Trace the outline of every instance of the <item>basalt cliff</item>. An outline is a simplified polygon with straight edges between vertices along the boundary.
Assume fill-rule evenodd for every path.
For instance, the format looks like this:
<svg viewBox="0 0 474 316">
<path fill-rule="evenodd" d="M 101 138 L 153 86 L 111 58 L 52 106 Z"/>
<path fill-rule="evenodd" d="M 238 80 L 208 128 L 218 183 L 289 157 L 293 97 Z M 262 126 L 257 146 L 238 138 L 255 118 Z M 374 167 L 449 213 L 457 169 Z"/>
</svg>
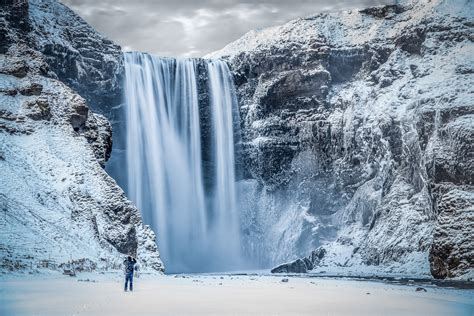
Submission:
<svg viewBox="0 0 474 316">
<path fill-rule="evenodd" d="M 474 182 L 473 25 L 473 3 L 468 1 L 408 1 L 397 5 L 333 13 L 324 13 L 292 21 L 284 25 L 251 32 L 208 57 L 227 59 L 234 74 L 241 111 L 242 141 L 242 157 L 246 180 L 240 184 L 244 193 L 244 225 L 248 240 L 266 240 L 253 248 L 253 255 L 272 253 L 260 259 L 274 264 L 288 262 L 275 271 L 286 272 L 331 271 L 347 274 L 353 271 L 430 274 L 436 278 L 472 276 L 474 264 Z M 271 247 L 271 251 L 261 250 L 260 245 Z"/>
</svg>

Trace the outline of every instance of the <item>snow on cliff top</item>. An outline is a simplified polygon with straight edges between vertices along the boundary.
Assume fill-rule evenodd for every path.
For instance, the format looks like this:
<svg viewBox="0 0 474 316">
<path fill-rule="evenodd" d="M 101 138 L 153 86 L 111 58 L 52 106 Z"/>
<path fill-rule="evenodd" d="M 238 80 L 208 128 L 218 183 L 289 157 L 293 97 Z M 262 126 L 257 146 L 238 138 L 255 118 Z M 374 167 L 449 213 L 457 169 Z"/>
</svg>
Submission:
<svg viewBox="0 0 474 316">
<path fill-rule="evenodd" d="M 275 47 L 286 46 L 290 43 L 294 43 L 304 49 L 315 43 L 326 43 L 336 47 L 343 46 L 360 45 L 376 39 L 382 39 L 391 38 L 407 29 L 412 25 L 418 24 L 422 19 L 439 15 L 453 15 L 465 17 L 473 17 L 474 7 L 474 1 L 448 0 L 418 1 L 408 0 L 402 1 L 401 6 L 405 11 L 399 14 L 389 13 L 383 18 L 378 17 L 356 10 L 327 13 L 321 13 L 303 18 L 293 20 L 283 25 L 250 31 L 237 40 L 229 44 L 220 50 L 208 54 L 203 58 L 219 58 L 238 55 L 244 52 L 269 49 Z"/>
</svg>

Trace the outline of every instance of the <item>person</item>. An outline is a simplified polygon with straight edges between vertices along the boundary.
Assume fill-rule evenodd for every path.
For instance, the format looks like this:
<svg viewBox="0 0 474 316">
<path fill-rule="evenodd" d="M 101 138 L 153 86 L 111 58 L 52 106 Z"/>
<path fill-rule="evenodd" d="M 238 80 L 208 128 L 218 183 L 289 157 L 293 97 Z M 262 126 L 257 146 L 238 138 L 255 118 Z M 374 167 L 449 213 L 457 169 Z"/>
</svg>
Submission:
<svg viewBox="0 0 474 316">
<path fill-rule="evenodd" d="M 133 291 L 133 279 L 134 267 L 137 262 L 136 259 L 131 256 L 129 256 L 124 260 L 125 272 L 125 284 L 124 291 L 127 291 L 128 286 L 128 282 L 129 284 L 130 291 Z"/>
</svg>

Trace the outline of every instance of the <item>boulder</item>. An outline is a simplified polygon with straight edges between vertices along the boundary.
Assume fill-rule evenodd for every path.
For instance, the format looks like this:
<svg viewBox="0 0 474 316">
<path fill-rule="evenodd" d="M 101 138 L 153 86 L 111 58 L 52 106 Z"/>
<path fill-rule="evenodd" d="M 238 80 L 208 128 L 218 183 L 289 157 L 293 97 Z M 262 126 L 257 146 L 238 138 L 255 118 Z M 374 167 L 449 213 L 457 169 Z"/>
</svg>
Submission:
<svg viewBox="0 0 474 316">
<path fill-rule="evenodd" d="M 292 261 L 293 262 L 283 264 L 276 267 L 271 270 L 271 273 L 306 273 L 308 270 L 304 260 L 300 259 L 296 259 L 298 260 Z"/>
</svg>

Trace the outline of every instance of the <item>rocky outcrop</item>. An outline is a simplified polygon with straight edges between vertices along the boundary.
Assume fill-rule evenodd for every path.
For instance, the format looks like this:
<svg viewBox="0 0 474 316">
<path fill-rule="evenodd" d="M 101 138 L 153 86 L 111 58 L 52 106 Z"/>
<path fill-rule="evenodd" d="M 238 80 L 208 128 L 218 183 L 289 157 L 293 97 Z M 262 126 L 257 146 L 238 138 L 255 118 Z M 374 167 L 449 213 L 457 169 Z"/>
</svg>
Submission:
<svg viewBox="0 0 474 316">
<path fill-rule="evenodd" d="M 155 242 L 155 236 L 149 227 L 143 225 L 139 211 L 125 196 L 121 189 L 103 168 L 110 155 L 111 147 L 111 126 L 104 116 L 90 111 L 88 101 L 61 81 L 65 79 L 39 44 L 41 37 L 54 38 L 53 32 L 66 32 L 63 24 L 58 24 L 52 29 L 47 28 L 53 21 L 37 23 L 40 16 L 47 21 L 49 14 L 66 9 L 59 3 L 52 1 L 15 1 L 0 8 L 0 37 L 2 50 L 0 58 L 0 199 L 2 236 L 0 243 L 2 254 L 0 261 L 0 271 L 7 272 L 19 270 L 60 269 L 72 265 L 98 269 L 120 269 L 123 256 L 128 254 L 135 255 L 145 270 L 164 271 Z M 85 51 L 78 50 L 74 60 L 89 59 Z M 108 85 L 97 81 L 97 93 Z M 88 76 L 91 68 L 81 68 L 82 76 Z M 74 32 L 74 25 L 68 25 L 69 32 Z M 89 30 L 93 39 L 96 33 Z"/>
<path fill-rule="evenodd" d="M 469 258 L 473 246 L 460 237 L 460 226 L 467 239 L 473 239 L 472 220 L 469 211 L 473 202 L 454 203 L 451 212 L 444 206 L 452 195 L 464 197 L 472 193 L 472 131 L 474 127 L 472 97 L 473 78 L 466 62 L 473 49 L 472 24 L 472 3 L 407 1 L 399 5 L 318 15 L 292 21 L 284 25 L 251 32 L 223 49 L 208 56 L 227 59 L 234 74 L 241 109 L 242 151 L 246 179 L 239 184 L 242 192 L 243 223 L 250 255 L 265 265 L 286 262 L 303 257 L 321 245 L 328 251 L 319 265 L 327 271 L 332 267 L 356 270 L 368 265 L 375 271 L 429 275 L 430 271 L 437 277 L 459 277 L 473 268 Z"/>
<path fill-rule="evenodd" d="M 305 261 L 301 259 L 296 259 L 295 261 L 288 263 L 283 264 L 276 267 L 271 270 L 271 273 L 306 273 L 308 270 L 308 266 L 307 266 Z"/>
<path fill-rule="evenodd" d="M 31 24 L 31 38 L 38 50 L 43 54 L 46 63 L 57 78 L 80 94 L 95 112 L 111 117 L 114 113 L 113 108 L 121 103 L 122 92 L 123 60 L 121 48 L 97 32 L 78 15 L 58 1 L 44 0 L 29 0 L 29 20 Z"/>
<path fill-rule="evenodd" d="M 438 204 L 439 215 L 438 216 L 432 244 L 429 253 L 431 273 L 435 278 L 458 277 L 474 269 L 474 242 L 472 236 L 474 229 L 474 193 L 472 188 L 465 188 L 465 190 L 460 190 L 455 187 L 447 190 L 447 193 L 443 194 L 441 200 Z"/>
<path fill-rule="evenodd" d="M 282 264 L 272 269 L 270 273 L 306 273 L 311 270 L 318 266 L 321 261 L 325 257 L 326 251 L 323 247 L 319 247 L 319 248 L 315 250 L 307 257 L 300 258 L 293 261 L 289 263 Z"/>
<path fill-rule="evenodd" d="M 372 271 L 463 278 L 473 274 L 473 144 L 472 65 L 468 62 L 473 48 L 472 2 L 406 1 L 401 4 L 354 11 L 320 14 L 268 29 L 251 32 L 212 56 L 227 59 L 233 72 L 240 104 L 242 140 L 239 144 L 238 168 L 243 170 L 239 186 L 245 249 L 264 267 L 288 261 L 273 272 L 302 272 L 335 267 L 356 272 L 370 265 Z M 2 213 L 1 270 L 69 267 L 74 264 L 85 270 L 119 267 L 123 253 L 137 254 L 144 266 L 159 271 L 163 270 L 152 229 L 143 225 L 138 211 L 103 169 L 111 154 L 111 127 L 104 115 L 117 127 L 121 121 L 120 98 L 122 63 L 120 48 L 97 33 L 65 6 L 53 0 L 8 0 L 0 10 L 0 205 Z M 210 121 L 205 115 L 208 104 L 206 69 L 197 60 L 201 122 L 204 138 Z M 114 128 L 114 160 L 120 162 L 121 128 Z M 120 183 L 120 164 L 108 164 Z"/>
</svg>

